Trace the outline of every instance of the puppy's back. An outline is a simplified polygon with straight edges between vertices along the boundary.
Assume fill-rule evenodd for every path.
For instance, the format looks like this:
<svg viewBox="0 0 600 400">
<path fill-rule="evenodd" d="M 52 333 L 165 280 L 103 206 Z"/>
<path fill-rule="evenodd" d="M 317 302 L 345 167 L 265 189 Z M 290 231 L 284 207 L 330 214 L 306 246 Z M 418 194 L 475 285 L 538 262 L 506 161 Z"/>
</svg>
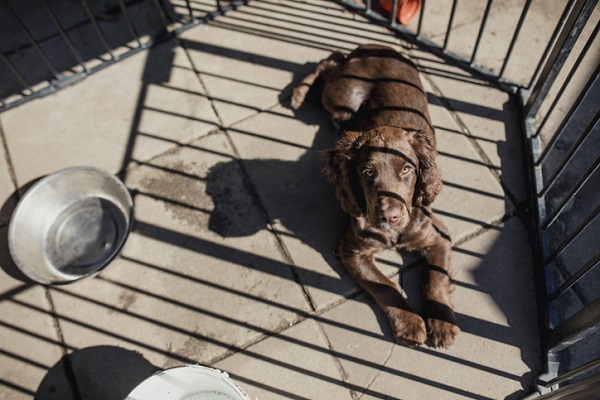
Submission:
<svg viewBox="0 0 600 400">
<path fill-rule="evenodd" d="M 378 45 L 363 45 L 354 50 L 327 76 L 323 96 L 323 105 L 332 113 L 345 109 L 353 114 L 352 128 L 358 130 L 367 130 L 386 125 L 396 126 L 407 129 L 431 130 L 430 118 L 427 108 L 427 97 L 420 80 L 418 71 L 414 63 L 391 48 Z"/>
</svg>

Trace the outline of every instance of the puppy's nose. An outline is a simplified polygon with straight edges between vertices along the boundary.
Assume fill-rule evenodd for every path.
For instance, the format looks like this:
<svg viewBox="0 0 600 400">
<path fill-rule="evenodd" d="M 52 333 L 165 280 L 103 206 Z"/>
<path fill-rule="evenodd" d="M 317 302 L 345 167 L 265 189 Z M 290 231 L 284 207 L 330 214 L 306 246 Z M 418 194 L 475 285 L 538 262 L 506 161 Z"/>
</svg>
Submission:
<svg viewBox="0 0 600 400">
<path fill-rule="evenodd" d="M 399 220 L 401 213 L 400 209 L 397 207 L 390 207 L 388 208 L 382 212 L 381 216 L 384 221 L 385 222 L 390 223 L 394 223 Z"/>
</svg>

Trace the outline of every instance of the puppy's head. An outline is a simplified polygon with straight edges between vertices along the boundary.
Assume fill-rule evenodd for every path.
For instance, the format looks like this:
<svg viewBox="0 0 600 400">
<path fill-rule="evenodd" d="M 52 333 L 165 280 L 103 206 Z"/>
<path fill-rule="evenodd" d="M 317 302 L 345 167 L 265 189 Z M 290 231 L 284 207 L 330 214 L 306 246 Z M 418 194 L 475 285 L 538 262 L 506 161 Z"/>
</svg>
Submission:
<svg viewBox="0 0 600 400">
<path fill-rule="evenodd" d="M 330 181 L 336 185 L 336 194 L 344 210 L 354 216 L 366 216 L 372 225 L 384 230 L 403 229 L 409 224 L 413 207 L 429 206 L 442 188 L 441 177 L 435 161 L 436 152 L 433 135 L 422 131 L 409 131 L 394 127 L 387 126 L 364 132 L 346 132 L 334 149 L 324 152 L 327 159 L 325 172 Z"/>
</svg>

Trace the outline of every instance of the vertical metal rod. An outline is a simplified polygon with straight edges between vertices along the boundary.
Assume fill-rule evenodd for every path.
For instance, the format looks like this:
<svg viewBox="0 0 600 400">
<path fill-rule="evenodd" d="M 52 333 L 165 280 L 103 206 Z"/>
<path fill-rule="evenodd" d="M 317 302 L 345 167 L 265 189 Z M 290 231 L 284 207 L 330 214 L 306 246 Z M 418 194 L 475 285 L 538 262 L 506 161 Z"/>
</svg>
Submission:
<svg viewBox="0 0 600 400">
<path fill-rule="evenodd" d="M 598 111 L 593 119 L 586 127 L 582 132 L 575 142 L 571 147 L 566 155 L 556 170 L 552 175 L 547 181 L 544 188 L 539 192 L 538 196 L 541 197 L 545 196 L 552 187 L 558 178 L 561 174 L 566 168 L 569 163 L 574 157 L 577 152 L 581 147 L 585 141 L 597 127 L 599 121 L 600 111 Z"/>
<path fill-rule="evenodd" d="M 80 0 L 81 3 L 92 24 L 98 35 L 99 39 L 104 47 L 111 57 L 112 60 L 117 60 L 105 37 L 97 22 L 95 17 L 92 12 L 87 3 L 87 0 Z"/>
<path fill-rule="evenodd" d="M 596 266 L 600 263 L 600 253 L 597 253 L 594 257 L 587 262 L 582 268 L 567 281 L 553 292 L 549 296 L 548 300 L 553 301 L 555 300 L 564 293 L 568 290 L 574 285 L 584 276 Z"/>
<path fill-rule="evenodd" d="M 138 47 L 144 47 L 140 40 L 140 36 L 136 29 L 130 16 L 126 6 L 123 0 L 118 0 L 119 4 L 120 7 L 122 11 L 130 32 L 134 40 L 138 42 Z"/>
<path fill-rule="evenodd" d="M 168 31 L 169 21 L 166 14 L 165 13 L 163 8 L 161 5 L 160 0 L 153 0 L 153 2 L 158 11 L 160 17 L 163 23 L 163 25 L 165 29 L 165 31 Z"/>
<path fill-rule="evenodd" d="M 3 61 L 14 74 L 24 88 L 25 89 L 27 89 L 30 85 L 25 78 L 12 63 L 6 56 L 3 52 L 0 52 L 0 57 Z"/>
<path fill-rule="evenodd" d="M 426 0 L 422 0 L 422 4 L 419 17 L 416 35 L 418 37 L 420 36 L 424 18 L 425 10 Z"/>
<path fill-rule="evenodd" d="M 538 79 L 524 108 L 524 116 L 535 118 L 538 111 L 547 94 L 557 77 L 593 10 L 598 0 L 577 0 L 573 7 L 551 53 L 547 59 Z"/>
<path fill-rule="evenodd" d="M 482 21 L 478 34 L 474 47 L 474 49 L 471 58 L 469 62 L 470 65 L 473 65 L 476 55 L 478 51 L 481 39 L 484 31 L 491 8 L 493 1 L 494 0 L 488 0 L 484 13 L 482 20 Z"/>
<path fill-rule="evenodd" d="M 559 377 L 549 381 L 546 383 L 545 387 L 551 387 L 555 385 L 559 385 L 561 383 L 571 379 L 584 373 L 600 366 L 600 358 L 597 359 L 574 369 L 571 371 L 567 372 Z M 578 383 L 582 383 L 579 380 Z M 566 396 L 562 398 L 567 398 Z M 589 386 L 590 387 L 593 389 L 593 387 Z"/>
<path fill-rule="evenodd" d="M 550 351 L 557 352 L 562 350 L 597 330 L 600 326 L 600 299 L 597 299 L 586 307 L 578 312 L 562 323 L 557 327 L 549 332 L 548 345 Z M 595 377 L 600 378 L 600 376 Z"/>
<path fill-rule="evenodd" d="M 571 11 L 575 0 L 570 0 L 566 5 L 554 31 L 550 39 L 549 40 L 537 66 L 534 73 L 525 89 L 529 90 L 533 84 L 535 82 L 546 59 L 548 54 L 550 54 L 552 47 L 555 42 Z"/>
<path fill-rule="evenodd" d="M 551 150 L 556 144 L 561 135 L 565 128 L 579 112 L 580 108 L 584 106 L 584 100 L 587 96 L 593 94 L 594 90 L 598 90 L 597 86 L 600 84 L 600 65 L 598 65 L 585 86 L 585 90 L 582 91 L 569 110 L 566 117 L 562 122 L 551 138 L 543 152 L 538 157 L 535 161 L 536 165 L 542 164 Z M 536 130 L 535 135 L 537 136 L 539 132 Z"/>
<path fill-rule="evenodd" d="M 600 31 L 600 24 L 597 24 L 581 52 L 564 81 L 561 87 L 547 111 L 542 121 L 538 126 L 535 135 L 538 135 L 542 130 L 551 115 L 559 100 L 561 99 L 564 92 L 570 83 L 572 78 L 577 71 L 579 66 L 587 54 L 592 44 Z M 564 120 L 569 122 L 574 114 L 575 105 L 579 105 L 581 101 L 584 97 L 580 96 L 573 104 L 569 113 L 569 118 Z M 588 94 L 595 83 L 594 81 L 590 86 L 590 81 L 585 86 L 587 89 L 580 94 Z M 598 78 L 600 66 L 598 66 L 592 76 L 594 80 Z M 557 132 L 561 131 L 565 124 L 563 122 Z M 546 147 L 546 152 L 550 146 L 550 142 Z M 545 158 L 545 154 L 542 153 L 541 159 Z M 556 135 L 551 139 L 554 140 Z"/>
<path fill-rule="evenodd" d="M 63 27 L 54 13 L 46 0 L 42 0 L 42 3 L 46 11 L 55 25 L 64 41 L 68 47 L 72 54 L 83 69 L 86 73 L 90 73 L 88 69 L 85 65 L 79 53 L 71 41 L 68 37 Z"/>
<path fill-rule="evenodd" d="M 33 37 L 29 32 L 10 4 L 6 0 L 2 0 L 2 3 L 5 7 L 10 15 L 21 31 L 28 40 L 42 60 L 46 66 L 54 76 L 58 75 L 58 72 L 50 62 Z"/>
<path fill-rule="evenodd" d="M 519 35 L 528 12 L 531 4 L 531 0 L 527 0 L 525 4 L 513 36 L 506 55 L 502 66 L 498 75 L 499 78 L 502 78 L 504 74 L 506 68 Z"/>
<path fill-rule="evenodd" d="M 186 0 L 186 5 L 188 9 L 190 19 L 192 20 L 190 21 L 194 21 L 196 20 L 193 12 L 193 8 L 192 8 L 190 0 Z"/>
<path fill-rule="evenodd" d="M 392 8 L 390 13 L 389 22 L 392 27 L 396 22 L 396 14 L 398 10 L 398 4 L 399 0 L 392 0 Z"/>
<path fill-rule="evenodd" d="M 594 162 L 585 172 L 578 180 L 569 194 L 562 200 L 560 204 L 553 213 L 553 215 L 542 225 L 542 229 L 547 229 L 553 224 L 569 202 L 575 197 L 583 186 L 591 176 L 591 175 L 595 173 L 598 168 L 600 164 L 600 156 L 598 156 Z"/>
<path fill-rule="evenodd" d="M 457 0 L 453 0 L 453 2 L 450 16 L 447 28 L 444 42 L 443 49 L 446 50 L 448 45 L 452 26 L 453 23 L 457 5 Z"/>
<path fill-rule="evenodd" d="M 598 215 L 600 211 L 600 203 L 587 217 L 583 219 L 563 241 L 557 246 L 553 248 L 551 254 L 547 256 L 544 260 L 544 265 L 548 265 L 568 247 L 591 223 Z"/>
</svg>

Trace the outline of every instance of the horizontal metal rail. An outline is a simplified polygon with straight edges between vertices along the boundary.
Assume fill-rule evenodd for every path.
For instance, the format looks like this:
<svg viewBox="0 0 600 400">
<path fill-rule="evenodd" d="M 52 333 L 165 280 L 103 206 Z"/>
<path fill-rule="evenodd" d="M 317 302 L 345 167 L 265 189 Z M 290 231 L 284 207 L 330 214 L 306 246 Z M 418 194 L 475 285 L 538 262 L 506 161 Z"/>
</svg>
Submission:
<svg viewBox="0 0 600 400">
<path fill-rule="evenodd" d="M 0 51 L 0 63 L 6 67 L 6 72 L 11 75 L 20 86 L 17 90 L 7 94 L 3 94 L 4 98 L 0 98 L 0 112 L 13 108 L 33 99 L 47 95 L 83 79 L 89 75 L 116 63 L 204 21 L 212 19 L 250 0 L 229 1 L 225 7 L 220 0 L 214 0 L 214 11 L 206 13 L 199 19 L 191 2 L 186 0 L 187 15 L 179 15 L 180 21 L 174 21 L 166 11 L 162 0 L 143 0 L 131 1 L 117 0 L 118 12 L 131 36 L 118 45 L 122 48 L 117 55 L 115 45 L 110 43 L 97 17 L 93 12 L 90 0 L 79 0 L 79 4 L 87 19 L 74 27 L 66 29 L 60 21 L 60 17 L 52 7 L 52 2 L 41 0 L 42 9 L 52 25 L 56 37 L 60 39 L 76 62 L 67 71 L 59 71 L 40 45 L 40 41 L 36 40 L 19 14 L 11 4 L 10 0 L 0 0 L 0 10 L 5 10 L 11 21 L 21 34 L 26 43 L 18 49 Z M 142 3 L 150 3 L 153 10 L 162 25 L 162 30 L 143 41 L 129 8 Z M 13 52 L 31 48 L 48 72 L 46 80 L 36 81 L 26 76 L 11 58 Z M 86 24 L 91 26 L 102 49 L 102 54 L 96 54 L 95 62 L 88 63 L 81 51 L 70 37 L 75 29 Z"/>
<path fill-rule="evenodd" d="M 493 21 L 495 1 L 481 2 L 482 14 L 473 24 L 477 32 L 471 50 L 458 54 L 452 41 L 458 27 L 461 0 L 452 0 L 446 21 L 437 24 L 444 30 L 434 39 L 426 38 L 429 7 L 435 7 L 437 2 L 423 1 L 414 29 L 402 25 L 395 19 L 402 2 L 394 0 L 389 13 L 382 11 L 377 0 L 365 0 L 359 4 L 351 0 L 332 0 L 388 28 L 407 41 L 497 85 L 502 89 L 517 96 L 521 108 L 524 145 L 527 151 L 526 171 L 530 186 L 530 204 L 535 270 L 540 330 L 546 371 L 538 380 L 538 395 L 545 399 L 557 398 L 562 393 L 587 393 L 592 385 L 600 384 L 600 375 L 594 375 L 572 384 L 571 380 L 593 372 L 600 366 L 600 360 L 594 360 L 568 371 L 559 371 L 558 361 L 560 352 L 589 337 L 600 329 L 600 299 L 585 298 L 575 290 L 600 269 L 600 254 L 596 248 L 581 254 L 580 265 L 574 265 L 568 254 L 578 249 L 583 239 L 596 236 L 600 227 L 600 198 L 589 199 L 590 188 L 600 180 L 600 149 L 589 148 L 600 142 L 599 112 L 600 68 L 596 62 L 571 104 L 563 104 L 570 89 L 597 46 L 600 24 L 596 23 L 586 40 L 582 37 L 599 0 L 568 0 L 559 9 L 560 15 L 543 46 L 545 50 L 540 56 L 525 58 L 529 64 L 520 68 L 532 73 L 515 79 L 510 67 L 520 50 L 518 45 L 527 30 L 533 0 L 525 0 L 515 15 L 516 25 L 503 33 L 509 44 L 501 57 L 501 65 L 496 68 L 484 63 L 486 51 L 499 52 L 488 47 L 484 38 Z M 181 1 L 180 14 L 175 15 L 165 0 L 117 0 L 115 11 L 128 30 L 120 43 L 112 43 L 102 21 L 94 14 L 91 0 L 78 0 L 86 21 L 80 22 L 94 31 L 101 50 L 91 56 L 79 48 L 72 35 L 77 27 L 67 26 L 48 0 L 39 0 L 54 32 L 52 38 L 60 40 L 74 61 L 66 68 L 56 66 L 15 6 L 18 0 L 0 0 L 0 9 L 5 12 L 24 43 L 18 48 L 0 50 L 0 62 L 18 90 L 0 99 L 0 112 L 53 92 L 179 33 L 224 13 L 247 1 L 206 0 L 213 11 L 202 11 L 190 0 Z M 159 22 L 159 28 L 147 39 L 136 22 L 131 8 L 142 3 L 150 6 Z M 47 77 L 45 81 L 32 77 L 20 69 L 14 55 L 26 48 L 37 59 Z M 559 302 L 568 293 L 580 298 L 583 306 L 568 318 L 561 318 Z M 570 176 L 576 163 L 577 177 Z M 572 207 L 578 202 L 585 203 L 585 207 Z"/>
</svg>

